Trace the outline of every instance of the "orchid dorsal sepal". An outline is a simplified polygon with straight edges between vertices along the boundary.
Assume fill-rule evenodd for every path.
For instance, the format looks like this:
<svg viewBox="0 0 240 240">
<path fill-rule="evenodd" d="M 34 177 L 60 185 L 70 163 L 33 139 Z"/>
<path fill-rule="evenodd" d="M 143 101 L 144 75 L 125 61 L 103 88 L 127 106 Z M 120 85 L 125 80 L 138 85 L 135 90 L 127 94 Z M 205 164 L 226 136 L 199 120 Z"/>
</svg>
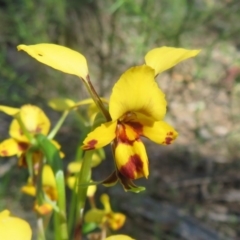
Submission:
<svg viewBox="0 0 240 240">
<path fill-rule="evenodd" d="M 160 73 L 172 67 L 185 60 L 189 58 L 196 57 L 194 56 L 198 55 L 201 50 L 190 50 L 182 48 L 180 48 L 168 47 L 164 46 L 159 48 L 155 48 L 149 51 L 145 56 L 145 61 L 146 65 L 151 67 L 151 68 L 155 70 L 155 76 L 156 76 Z"/>
<path fill-rule="evenodd" d="M 23 122 L 19 111 L 18 113 L 14 115 L 15 118 L 18 122 L 24 134 L 32 145 L 35 146 L 37 145 L 37 142 L 34 137 L 27 129 Z"/>
<path fill-rule="evenodd" d="M 14 117 L 20 110 L 19 108 L 15 108 L 6 106 L 0 105 L 0 111 L 4 112 L 6 114 Z"/>
<path fill-rule="evenodd" d="M 104 240 L 134 240 L 134 239 L 126 235 L 113 235 L 108 237 Z"/>
<path fill-rule="evenodd" d="M 46 43 L 40 43 L 42 44 L 30 45 L 26 45 L 22 44 L 18 46 L 17 47 L 18 51 L 23 50 L 38 61 L 51 67 L 57 70 L 70 74 L 75 75 L 79 77 L 85 81 L 87 81 L 88 72 L 88 68 L 86 59 L 83 55 L 78 52 L 66 47 L 54 44 Z"/>
<path fill-rule="evenodd" d="M 32 231 L 30 227 L 29 223 L 22 219 L 17 217 L 11 216 L 10 212 L 7 210 L 5 210 L 0 212 L 0 239 L 5 240 L 15 239 L 22 240 L 31 240 L 32 238 Z"/>
</svg>

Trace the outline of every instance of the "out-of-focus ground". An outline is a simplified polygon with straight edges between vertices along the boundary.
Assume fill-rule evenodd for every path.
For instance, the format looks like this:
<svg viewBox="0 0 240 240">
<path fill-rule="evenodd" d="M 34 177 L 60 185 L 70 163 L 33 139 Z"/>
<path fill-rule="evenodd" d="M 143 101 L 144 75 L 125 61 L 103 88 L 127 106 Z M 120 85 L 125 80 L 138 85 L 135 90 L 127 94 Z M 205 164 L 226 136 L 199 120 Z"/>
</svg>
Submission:
<svg viewBox="0 0 240 240">
<path fill-rule="evenodd" d="M 179 133 L 177 141 L 172 145 L 167 147 L 158 145 L 145 140 L 150 162 L 150 176 L 148 180 L 141 180 L 139 184 L 146 186 L 147 190 L 141 194 L 124 193 L 120 186 L 106 190 L 111 196 L 116 210 L 123 211 L 128 217 L 127 223 L 122 231 L 137 239 L 188 240 L 240 239 L 240 99 L 240 27 L 239 22 L 240 2 L 236 0 L 215 1 L 211 0 L 164 0 L 158 1 L 148 0 L 130 1 L 124 0 L 86 1 L 41 1 L 41 2 L 27 0 L 20 2 L 0 1 L 0 103 L 17 107 L 27 103 L 35 104 L 46 110 L 48 116 L 55 122 L 59 116 L 47 106 L 47 100 L 56 97 L 67 97 L 78 101 L 88 96 L 82 83 L 75 77 L 63 74 L 37 63 L 21 52 L 16 52 L 16 45 L 21 43 L 30 44 L 49 42 L 65 45 L 79 51 L 87 57 L 90 75 L 94 85 L 101 96 L 108 97 L 114 84 L 124 70 L 134 65 L 143 63 L 146 52 L 154 47 L 165 46 L 182 47 L 192 49 L 203 49 L 195 59 L 191 59 L 158 76 L 157 82 L 165 93 L 168 101 L 168 113 L 165 120 L 173 125 Z M 25 197 L 18 193 L 20 186 L 24 184 L 28 173 L 21 174 L 19 169 L 9 170 L 15 167 L 14 160 L 2 159 L 0 170 L 0 209 L 7 207 L 16 210 L 30 221 L 34 221 L 34 217 Z M 74 157 L 74 149 L 78 146 L 79 134 L 76 120 L 71 115 L 58 136 L 66 156 L 66 161 L 71 161 Z M 7 130 L 11 119 L 1 113 L 0 141 L 8 136 Z M 110 154 L 95 177 L 104 177 L 111 172 L 112 158 Z M 99 188 L 102 192 L 107 189 Z"/>
</svg>

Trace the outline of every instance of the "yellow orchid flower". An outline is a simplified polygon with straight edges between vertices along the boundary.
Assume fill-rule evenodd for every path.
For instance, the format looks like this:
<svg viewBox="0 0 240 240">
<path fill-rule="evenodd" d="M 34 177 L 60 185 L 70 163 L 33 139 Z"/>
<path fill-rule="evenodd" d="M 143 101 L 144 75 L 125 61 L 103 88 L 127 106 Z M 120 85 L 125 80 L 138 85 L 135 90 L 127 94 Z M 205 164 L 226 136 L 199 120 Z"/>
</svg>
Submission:
<svg viewBox="0 0 240 240">
<path fill-rule="evenodd" d="M 51 201 L 56 202 L 58 197 L 56 186 L 56 181 L 52 170 L 50 166 L 48 165 L 44 165 L 42 173 L 42 185 L 43 191 L 46 195 Z M 34 206 L 34 210 L 41 215 L 45 215 L 52 212 L 52 206 L 47 202 L 42 203 L 44 204 L 39 205 L 35 202 Z M 31 178 L 29 178 L 27 184 L 21 188 L 21 191 L 26 194 L 35 197 L 36 195 L 37 189 Z"/>
<path fill-rule="evenodd" d="M 107 240 L 134 240 L 134 239 L 126 235 L 114 235 L 110 236 L 104 239 Z"/>
<path fill-rule="evenodd" d="M 15 239 L 22 240 L 30 240 L 32 236 L 32 231 L 29 224 L 24 220 L 23 219 L 11 216 L 9 211 L 7 210 L 3 210 L 5 211 L 0 212 L 0 239 L 5 240 Z"/>
<path fill-rule="evenodd" d="M 0 110 L 9 115 L 14 117 L 18 113 L 26 129 L 28 133 L 32 136 L 40 133 L 46 135 L 48 134 L 50 127 L 50 121 L 42 110 L 36 106 L 28 104 L 29 105 L 24 105 L 18 109 L 0 105 Z M 9 134 L 12 138 L 7 139 L 0 143 L 0 156 L 5 156 L 3 157 L 17 155 L 19 158 L 19 165 L 26 165 L 25 157 L 25 153 L 31 145 L 30 141 L 24 133 L 21 127 L 15 118 L 10 125 Z M 38 151 L 33 153 L 33 159 L 34 163 L 41 159 L 42 154 Z M 52 142 L 59 150 L 60 146 L 56 141 L 52 140 Z"/>
<path fill-rule="evenodd" d="M 177 136 L 177 132 L 163 120 L 166 113 L 166 103 L 164 95 L 155 82 L 155 78 L 159 73 L 172 67 L 182 61 L 195 56 L 201 51 L 197 50 L 189 50 L 181 48 L 165 47 L 153 49 L 146 54 L 145 59 L 146 65 L 131 68 L 122 75 L 113 90 L 109 104 L 109 110 L 112 121 L 103 124 L 88 135 L 83 144 L 83 149 L 87 150 L 100 148 L 108 144 L 114 140 L 115 144 L 115 157 L 117 169 L 117 177 L 125 179 L 122 182 L 129 179 L 136 179 L 144 176 L 147 178 L 149 174 L 148 165 L 148 160 L 145 148 L 140 138 L 142 135 L 159 144 L 170 145 Z M 79 53 L 65 47 L 52 44 L 38 44 L 29 46 L 23 45 L 19 45 L 17 50 L 24 50 L 32 57 L 41 62 L 63 72 L 76 75 L 87 81 L 89 77 L 88 69 L 86 59 Z"/>
<path fill-rule="evenodd" d="M 109 110 L 112 121 L 106 123 L 98 127 L 87 136 L 83 143 L 83 149 L 87 150 L 101 148 L 113 141 L 115 144 L 115 157 L 117 169 L 117 177 L 128 179 L 136 179 L 144 176 L 147 178 L 149 174 L 148 165 L 148 160 L 145 148 L 140 138 L 142 135 L 159 144 L 168 145 L 172 143 L 176 138 L 178 134 L 170 125 L 163 121 L 166 111 L 167 104 L 163 93 L 159 88 L 155 80 L 156 75 L 165 70 L 186 59 L 194 56 L 198 54 L 200 50 L 189 50 L 164 47 L 154 49 L 147 53 L 145 57 L 146 65 L 132 67 L 123 74 L 115 85 L 112 92 L 109 103 Z"/>
<path fill-rule="evenodd" d="M 106 225 L 112 229 L 113 230 L 117 230 L 121 228 L 124 225 L 126 218 L 125 214 L 113 212 L 111 208 L 109 197 L 107 194 L 102 194 L 100 198 L 101 201 L 104 207 L 104 210 L 95 208 L 90 209 L 85 215 L 85 222 L 91 223 L 89 222 L 94 222 L 101 225 L 101 224 Z"/>
<path fill-rule="evenodd" d="M 155 73 L 153 69 L 147 66 L 138 66 L 130 69 L 124 73 L 114 87 L 109 104 L 109 109 L 112 121 L 101 125 L 89 134 L 83 143 L 83 149 L 87 150 L 99 148 L 103 147 L 115 139 L 115 156 L 117 169 L 123 176 L 129 179 L 136 179 L 144 176 L 147 178 L 149 173 L 148 166 L 148 160 L 145 148 L 139 136 L 144 136 L 157 143 L 167 145 L 172 143 L 177 136 L 177 132 L 169 125 L 163 121 L 166 111 L 166 101 L 163 92 L 160 90 L 155 81 Z"/>
</svg>

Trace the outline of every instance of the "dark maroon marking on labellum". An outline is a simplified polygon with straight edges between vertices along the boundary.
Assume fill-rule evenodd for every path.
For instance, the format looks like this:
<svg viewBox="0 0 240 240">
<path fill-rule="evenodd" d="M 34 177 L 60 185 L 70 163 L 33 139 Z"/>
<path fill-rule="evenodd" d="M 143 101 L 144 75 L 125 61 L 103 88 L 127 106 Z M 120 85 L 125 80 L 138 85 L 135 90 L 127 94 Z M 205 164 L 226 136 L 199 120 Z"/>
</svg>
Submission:
<svg viewBox="0 0 240 240">
<path fill-rule="evenodd" d="M 97 144 L 98 141 L 95 139 L 92 140 L 88 142 L 86 142 L 88 143 L 84 145 L 83 148 L 85 150 L 87 150 L 94 149 L 96 144 Z"/>
<path fill-rule="evenodd" d="M 139 173 L 143 173 L 143 163 L 139 155 L 137 154 L 133 154 L 135 155 L 130 156 L 127 163 L 118 170 L 122 173 L 121 174 L 130 179 L 135 179 L 134 173 L 136 172 Z"/>
<path fill-rule="evenodd" d="M 127 133 L 126 132 L 126 128 L 124 124 L 120 123 L 118 123 L 116 133 L 117 138 L 117 142 L 123 143 L 129 145 L 131 145 L 132 146 L 134 142 L 134 141 L 139 139 L 139 137 L 136 138 L 132 140 L 128 139 Z M 131 125 L 130 127 L 132 127 Z M 134 132 L 134 129 L 133 130 Z"/>
<path fill-rule="evenodd" d="M 138 135 L 142 135 L 143 131 L 143 125 L 141 123 L 137 122 L 128 122 L 127 124 L 131 126 Z"/>
<path fill-rule="evenodd" d="M 29 146 L 29 144 L 24 142 L 20 142 L 16 143 L 18 144 L 18 149 L 21 151 L 26 151 Z"/>
</svg>

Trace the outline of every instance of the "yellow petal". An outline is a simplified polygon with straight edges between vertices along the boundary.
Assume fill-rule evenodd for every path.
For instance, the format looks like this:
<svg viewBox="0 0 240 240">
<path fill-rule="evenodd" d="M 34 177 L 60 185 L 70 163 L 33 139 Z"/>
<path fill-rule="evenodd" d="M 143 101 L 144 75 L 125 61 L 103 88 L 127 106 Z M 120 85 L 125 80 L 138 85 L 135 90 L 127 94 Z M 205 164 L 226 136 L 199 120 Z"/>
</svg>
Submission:
<svg viewBox="0 0 240 240">
<path fill-rule="evenodd" d="M 49 186 L 53 188 L 56 188 L 56 182 L 54 174 L 52 168 L 51 169 L 50 165 L 46 165 L 48 164 L 44 165 L 42 175 L 42 182 L 43 186 Z"/>
<path fill-rule="evenodd" d="M 134 141 L 131 146 L 130 144 L 118 143 L 116 148 L 115 150 L 115 154 L 116 164 L 119 171 L 122 175 L 129 179 L 136 179 L 144 176 L 145 177 L 147 178 L 149 174 L 148 165 L 148 159 L 145 148 L 143 144 L 139 139 L 138 141 Z"/>
<path fill-rule="evenodd" d="M 165 96 L 158 86 L 154 78 L 154 70 L 147 66 L 139 66 L 131 68 L 125 72 L 114 86 L 112 94 L 110 98 L 109 108 L 110 114 L 113 120 L 118 119 L 125 114 L 133 112 L 138 112 L 150 117 L 156 120 L 161 120 L 164 116 L 166 112 L 166 103 Z"/>
<path fill-rule="evenodd" d="M 134 240 L 134 239 L 126 235 L 113 235 L 108 237 L 104 240 Z"/>
<path fill-rule="evenodd" d="M 143 128 L 143 135 L 153 141 L 159 144 L 168 145 L 170 144 L 177 138 L 178 134 L 172 126 L 163 121 L 157 121 L 159 122 L 155 122 L 151 125 L 144 125 Z"/>
<path fill-rule="evenodd" d="M 68 110 L 72 107 L 75 106 L 75 102 L 73 100 L 66 98 L 53 98 L 55 99 L 51 99 L 48 103 L 48 105 L 52 108 L 57 111 L 63 111 Z"/>
<path fill-rule="evenodd" d="M 126 220 L 126 216 L 124 214 L 120 213 L 113 213 L 109 215 L 108 220 L 109 227 L 113 230 L 117 230 L 121 228 L 124 224 Z"/>
<path fill-rule="evenodd" d="M 84 218 L 85 222 L 89 223 L 94 222 L 98 224 L 101 224 L 105 216 L 105 212 L 106 211 L 95 208 L 91 208 L 93 209 L 88 210 L 85 215 Z"/>
<path fill-rule="evenodd" d="M 32 196 L 36 196 L 36 190 L 35 186 L 28 184 L 24 186 L 21 188 L 21 190 L 22 192 L 28 195 Z"/>
<path fill-rule="evenodd" d="M 112 212 L 112 209 L 111 208 L 109 196 L 106 194 L 102 194 L 100 198 L 100 200 L 104 207 L 105 212 L 108 213 Z"/>
<path fill-rule="evenodd" d="M 53 208 L 50 204 L 46 203 L 45 203 L 41 205 L 35 204 L 34 206 L 34 210 L 39 214 L 43 216 L 48 214 L 52 212 Z"/>
<path fill-rule="evenodd" d="M 10 216 L 10 211 L 8 210 L 2 210 L 4 211 L 0 212 L 0 222 L 3 218 L 4 219 Z"/>
<path fill-rule="evenodd" d="M 97 186 L 95 185 L 90 185 L 89 187 L 88 185 L 87 194 L 88 197 L 93 197 L 94 196 L 97 189 Z"/>
<path fill-rule="evenodd" d="M 114 139 L 116 135 L 115 132 L 117 124 L 117 121 L 111 121 L 113 122 L 108 122 L 104 124 L 103 124 L 99 127 L 98 127 L 94 130 L 88 134 L 83 143 L 83 144 L 82 148 L 85 150 L 95 149 L 103 147 L 108 144 Z"/>
<path fill-rule="evenodd" d="M 88 69 L 87 62 L 84 56 L 81 54 L 73 50 L 63 46 L 53 44 L 49 44 L 41 43 L 43 44 L 29 45 L 30 46 L 24 45 L 20 45 L 16 48 L 19 50 L 22 50 L 26 52 L 38 61 L 51 67 L 58 70 L 66 73 L 75 75 L 86 80 L 88 75 Z"/>
<path fill-rule="evenodd" d="M 21 107 L 20 111 L 20 115 L 21 119 L 27 130 L 31 133 L 41 133 L 45 135 L 49 132 L 50 126 L 50 122 L 49 120 L 43 111 L 39 108 L 35 106 L 31 105 L 25 105 Z"/>
<path fill-rule="evenodd" d="M 18 240 L 30 240 L 32 236 L 32 232 L 30 226 L 25 220 L 15 217 L 9 216 L 10 212 L 6 210 L 0 213 L 0 239 L 5 240 L 17 239 Z"/>
<path fill-rule="evenodd" d="M 71 162 L 69 163 L 67 168 L 69 173 L 78 173 L 80 171 L 82 164 L 81 162 Z"/>
<path fill-rule="evenodd" d="M 11 138 L 10 139 L 4 140 L 4 141 L 0 143 L 0 156 L 4 157 L 5 156 L 11 156 L 19 154 L 22 152 L 20 148 L 19 147 L 18 142 Z"/>
<path fill-rule="evenodd" d="M 20 142 L 25 143 L 29 143 L 29 140 L 28 139 L 24 134 L 17 120 L 15 119 L 11 122 L 10 126 L 9 133 L 10 136 Z"/>
<path fill-rule="evenodd" d="M 43 111 L 39 108 L 35 106 L 28 104 L 29 105 L 25 105 L 20 108 L 20 116 L 23 123 L 26 129 L 29 133 L 34 134 L 41 133 L 45 135 L 49 132 L 50 126 L 50 122 L 49 120 Z M 29 142 L 28 138 L 25 136 L 17 120 L 15 119 L 11 122 L 9 133 L 11 137 L 21 142 Z"/>
<path fill-rule="evenodd" d="M 13 116 L 18 113 L 20 109 L 16 108 L 14 108 L 6 106 L 0 105 L 0 111 L 1 111 L 11 116 Z"/>
<path fill-rule="evenodd" d="M 166 47 L 162 47 L 160 48 L 156 48 L 151 50 L 146 54 L 145 59 L 146 64 L 155 70 L 155 76 L 164 71 L 174 66 L 182 61 L 192 57 L 194 57 L 201 51 L 199 50 L 189 50 L 181 48 Z"/>
<path fill-rule="evenodd" d="M 96 167 L 104 160 L 104 156 L 102 156 L 97 152 L 95 153 L 93 153 L 92 158 L 91 165 L 92 169 L 94 167 Z M 104 151 L 103 148 L 102 150 Z"/>
</svg>

